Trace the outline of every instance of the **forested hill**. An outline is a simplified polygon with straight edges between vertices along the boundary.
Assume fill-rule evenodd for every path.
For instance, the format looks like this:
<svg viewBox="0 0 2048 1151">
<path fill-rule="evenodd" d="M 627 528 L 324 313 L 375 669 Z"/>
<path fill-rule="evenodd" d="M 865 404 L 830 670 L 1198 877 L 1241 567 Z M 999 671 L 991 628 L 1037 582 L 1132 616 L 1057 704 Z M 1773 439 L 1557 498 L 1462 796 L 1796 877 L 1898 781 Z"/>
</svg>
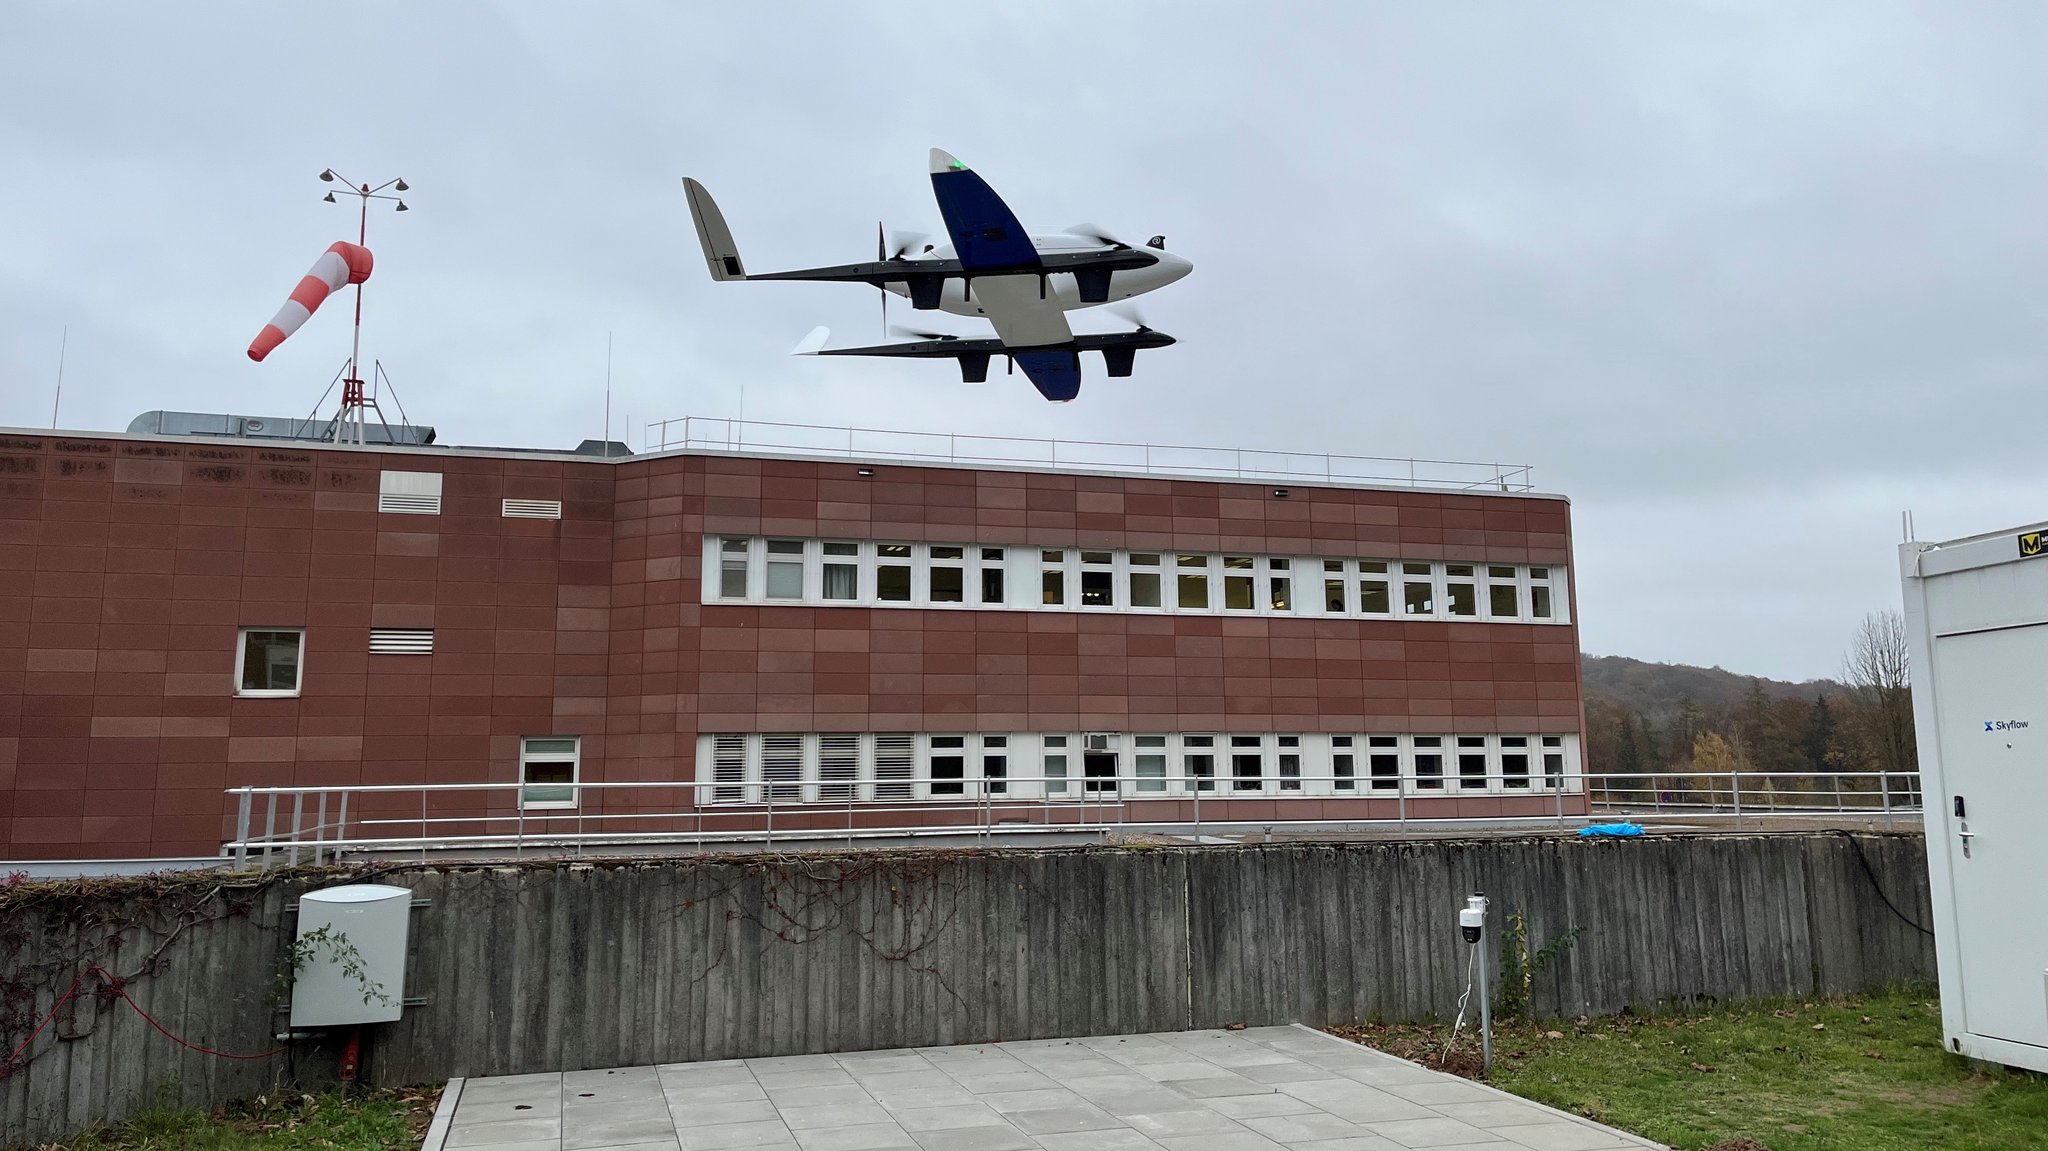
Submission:
<svg viewBox="0 0 2048 1151">
<path fill-rule="evenodd" d="M 1800 700 L 1810 705 L 1817 696 L 1840 696 L 1846 690 L 1841 682 L 1825 679 L 1794 683 L 1741 675 L 1721 668 L 1649 662 L 1626 657 L 1585 655 L 1582 659 L 1585 695 L 1589 709 L 1629 711 L 1659 727 L 1666 727 L 1679 715 L 1682 701 L 1688 698 L 1704 713 L 1733 713 L 1758 684 L 1769 701 Z"/>
</svg>

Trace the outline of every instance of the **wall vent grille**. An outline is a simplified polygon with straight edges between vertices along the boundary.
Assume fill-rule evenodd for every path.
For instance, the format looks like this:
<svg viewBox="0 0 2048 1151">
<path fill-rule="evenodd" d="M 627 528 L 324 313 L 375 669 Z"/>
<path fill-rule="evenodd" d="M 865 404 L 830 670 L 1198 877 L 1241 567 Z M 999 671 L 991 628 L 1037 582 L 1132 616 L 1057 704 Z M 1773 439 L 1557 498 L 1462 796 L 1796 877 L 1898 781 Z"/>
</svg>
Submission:
<svg viewBox="0 0 2048 1151">
<path fill-rule="evenodd" d="M 440 514 L 443 478 L 440 473 L 385 470 L 380 473 L 379 511 L 383 513 L 435 515 Z"/>
<path fill-rule="evenodd" d="M 558 520 L 562 518 L 562 503 L 557 500 L 508 499 L 502 500 L 502 514 L 504 518 L 548 519 Z"/>
<path fill-rule="evenodd" d="M 373 654 L 421 655 L 431 655 L 434 647 L 434 633 L 432 629 L 372 629 L 368 650 Z"/>
</svg>

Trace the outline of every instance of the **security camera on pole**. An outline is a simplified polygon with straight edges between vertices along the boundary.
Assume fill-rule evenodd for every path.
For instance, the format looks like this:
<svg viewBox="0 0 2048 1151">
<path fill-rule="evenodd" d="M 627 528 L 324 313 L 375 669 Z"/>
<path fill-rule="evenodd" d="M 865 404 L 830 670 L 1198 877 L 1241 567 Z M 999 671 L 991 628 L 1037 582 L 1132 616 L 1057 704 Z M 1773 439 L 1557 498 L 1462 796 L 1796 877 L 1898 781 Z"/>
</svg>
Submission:
<svg viewBox="0 0 2048 1151">
<path fill-rule="evenodd" d="M 1458 921 L 1464 939 L 1472 950 L 1468 966 L 1468 987 L 1460 998 L 1458 1015 L 1454 1022 L 1451 1043 L 1455 1043 L 1456 1034 L 1463 1022 L 1466 1004 L 1476 982 L 1479 998 L 1479 1024 L 1482 1040 L 1483 1068 L 1490 1073 L 1493 1061 L 1489 990 L 1489 972 L 1484 940 L 1488 901 L 1482 892 L 1475 892 L 1458 912 Z M 1450 1048 L 1447 1044 L 1445 1055 L 1447 1061 Z"/>
</svg>

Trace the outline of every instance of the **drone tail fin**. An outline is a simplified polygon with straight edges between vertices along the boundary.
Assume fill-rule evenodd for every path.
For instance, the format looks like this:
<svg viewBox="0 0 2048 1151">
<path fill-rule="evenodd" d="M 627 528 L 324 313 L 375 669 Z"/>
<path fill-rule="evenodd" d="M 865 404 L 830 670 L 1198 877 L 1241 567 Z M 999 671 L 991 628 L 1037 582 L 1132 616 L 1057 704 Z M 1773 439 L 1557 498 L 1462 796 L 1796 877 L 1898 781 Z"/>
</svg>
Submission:
<svg viewBox="0 0 2048 1151">
<path fill-rule="evenodd" d="M 747 277 L 730 230 L 719 208 L 703 185 L 692 178 L 684 177 L 683 182 L 693 221 L 712 277 L 715 281 L 742 280 Z"/>
</svg>

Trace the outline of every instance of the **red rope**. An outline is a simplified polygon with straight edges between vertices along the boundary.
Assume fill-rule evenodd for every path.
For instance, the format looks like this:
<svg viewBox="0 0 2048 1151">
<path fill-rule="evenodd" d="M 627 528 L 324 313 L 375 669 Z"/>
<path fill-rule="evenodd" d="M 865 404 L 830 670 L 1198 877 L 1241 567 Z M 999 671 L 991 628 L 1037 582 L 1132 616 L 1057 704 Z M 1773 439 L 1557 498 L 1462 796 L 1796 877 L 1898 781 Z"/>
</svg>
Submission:
<svg viewBox="0 0 2048 1151">
<path fill-rule="evenodd" d="M 287 1050 L 287 1045 L 256 1054 L 238 1054 L 220 1051 L 184 1039 L 171 1032 L 130 997 L 123 981 L 113 976 L 96 963 L 80 974 L 26 1038 L 0 1067 L 0 1081 L 12 1075 L 34 1041 L 54 1019 L 65 1003 L 74 998 L 87 975 L 97 976 L 104 988 L 109 989 L 129 1006 L 159 1033 L 183 1047 L 211 1056 L 233 1060 L 253 1060 L 273 1057 Z"/>
<path fill-rule="evenodd" d="M 58 998 L 51 1009 L 9 1057 L 6 1063 L 0 1066 L 0 1080 L 4 1080 L 12 1075 L 21 1059 L 41 1032 L 49 1025 L 66 1002 L 74 997 L 86 974 L 82 972 L 74 981 L 64 994 Z"/>
<path fill-rule="evenodd" d="M 208 1055 L 231 1060 L 254 1060 L 272 1057 L 287 1051 L 287 1045 L 256 1054 L 235 1054 L 212 1049 L 184 1039 L 172 1033 L 156 1020 L 129 996 L 124 987 L 117 983 L 113 985 L 114 992 L 157 1031 L 181 1046 Z"/>
</svg>

